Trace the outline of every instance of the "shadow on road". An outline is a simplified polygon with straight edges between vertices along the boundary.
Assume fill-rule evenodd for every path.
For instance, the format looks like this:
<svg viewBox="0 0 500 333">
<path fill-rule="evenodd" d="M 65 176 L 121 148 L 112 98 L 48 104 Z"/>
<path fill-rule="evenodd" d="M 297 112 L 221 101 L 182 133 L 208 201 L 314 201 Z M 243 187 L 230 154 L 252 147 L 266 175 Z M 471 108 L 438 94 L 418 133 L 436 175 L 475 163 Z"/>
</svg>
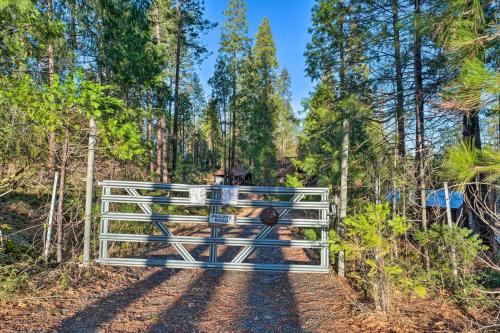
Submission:
<svg viewBox="0 0 500 333">
<path fill-rule="evenodd" d="M 102 324 L 110 322 L 124 309 L 134 301 L 142 297 L 156 287 L 169 279 L 180 270 L 164 269 L 150 275 L 145 279 L 139 281 L 126 288 L 111 293 L 105 297 L 89 305 L 84 309 L 78 312 L 72 316 L 63 320 L 58 329 L 59 332 L 96 332 Z"/>
<path fill-rule="evenodd" d="M 235 316 L 231 308 L 227 309 L 226 315 L 236 317 L 230 323 L 230 327 L 223 329 L 230 331 L 261 332 L 302 332 L 300 319 L 297 311 L 294 291 L 288 273 L 264 272 L 249 272 L 248 284 L 246 290 L 236 302 L 242 304 L 243 314 Z M 181 296 L 160 313 L 154 316 L 158 319 L 149 327 L 148 332 L 190 332 L 199 331 L 198 327 L 200 322 L 206 319 L 202 317 L 213 301 L 217 288 L 234 288 L 233 283 L 242 283 L 239 279 L 231 279 L 229 285 L 221 285 L 225 272 L 214 270 L 205 270 L 200 273 L 189 285 Z M 144 297 L 155 288 L 169 280 L 180 270 L 163 269 L 123 289 L 113 292 L 89 305 L 69 318 L 65 319 L 58 328 L 58 332 L 95 332 L 102 329 L 135 301 Z M 284 262 L 284 255 L 281 248 L 261 248 L 254 254 L 259 262 Z M 223 251 L 219 253 L 219 259 L 230 260 L 238 251 L 239 247 L 224 247 Z M 237 237 L 251 237 L 252 231 L 248 228 L 244 228 L 237 231 Z M 207 245 L 203 245 L 191 250 L 195 252 L 207 250 Z M 270 237 L 278 236 L 275 229 Z"/>
<path fill-rule="evenodd" d="M 136 300 L 144 296 L 156 287 L 167 281 L 182 270 L 166 268 L 152 274 L 146 278 L 136 282 L 128 287 L 113 292 L 89 305 L 69 318 L 64 319 L 57 329 L 60 332 L 69 332 L 88 333 L 98 331 L 105 324 L 109 323 L 121 312 Z M 202 252 L 208 249 L 209 245 L 200 245 L 192 250 L 191 254 Z"/>
<path fill-rule="evenodd" d="M 148 332 L 191 332 L 198 331 L 197 328 L 200 317 L 209 306 L 213 297 L 215 291 L 226 271 L 214 270 L 205 270 L 188 286 L 187 291 L 172 304 L 158 315 L 159 319 L 149 328 Z M 237 253 L 238 249 L 234 247 L 225 247 L 223 252 L 218 257 L 219 260 L 229 260 Z M 249 231 L 244 229 L 237 234 L 237 237 L 243 237 L 248 236 Z"/>
<path fill-rule="evenodd" d="M 253 332 L 303 332 L 298 314 L 296 301 L 293 288 L 289 278 L 290 273 L 282 272 L 256 272 L 251 273 L 245 299 L 245 308 L 244 315 L 236 320 L 234 329 L 238 331 Z M 256 261 L 261 262 L 274 262 L 279 263 L 284 262 L 284 254 L 281 248 L 272 247 L 274 248 L 261 248 L 255 251 Z M 277 238 L 277 232 L 275 228 L 269 238 Z"/>
</svg>

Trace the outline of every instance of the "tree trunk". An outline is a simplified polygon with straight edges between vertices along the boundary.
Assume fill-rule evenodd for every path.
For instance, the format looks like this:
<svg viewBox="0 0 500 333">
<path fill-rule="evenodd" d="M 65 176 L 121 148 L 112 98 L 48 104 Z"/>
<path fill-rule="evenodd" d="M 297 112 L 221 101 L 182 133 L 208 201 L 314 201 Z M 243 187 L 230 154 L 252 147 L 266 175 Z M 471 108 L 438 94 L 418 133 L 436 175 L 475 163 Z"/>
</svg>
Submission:
<svg viewBox="0 0 500 333">
<path fill-rule="evenodd" d="M 236 52 L 233 52 L 233 63 L 232 88 L 231 111 L 231 142 L 230 157 L 230 161 L 229 170 L 233 170 L 235 166 L 235 160 L 236 138 L 236 127 L 237 123 L 236 118 L 236 107 L 237 85 L 237 65 Z M 230 172 L 231 177 L 230 180 L 230 184 L 233 184 L 234 180 L 231 171 Z"/>
<path fill-rule="evenodd" d="M 146 141 L 148 145 L 148 152 L 149 172 L 152 176 L 153 175 L 155 171 L 154 155 L 153 140 L 153 128 L 152 121 L 151 119 L 147 119 L 146 130 Z"/>
<path fill-rule="evenodd" d="M 419 30 L 420 29 L 419 24 L 421 9 L 421 0 L 415 0 L 414 3 L 415 14 L 414 23 L 414 45 L 413 49 L 414 57 L 414 69 L 415 91 L 415 107 L 416 129 L 416 154 L 417 170 L 416 174 L 420 205 L 421 224 L 423 231 L 426 231 L 428 226 L 426 204 L 426 186 L 424 153 L 425 149 L 424 141 L 425 137 L 424 122 L 424 97 L 422 71 L 421 37 Z M 423 248 L 424 264 L 428 270 L 430 266 L 430 261 L 427 248 Z"/>
<path fill-rule="evenodd" d="M 391 199 L 392 214 L 393 220 L 396 216 L 397 214 L 397 198 L 396 177 L 396 173 L 398 158 L 398 147 L 394 147 L 393 162 L 393 167 L 391 171 L 392 192 Z M 402 198 L 402 195 L 399 196 Z"/>
<path fill-rule="evenodd" d="M 398 136 L 398 155 L 403 161 L 406 153 L 405 148 L 405 128 L 404 105 L 404 92 L 401 57 L 400 44 L 399 19 L 398 14 L 398 0 L 392 0 L 392 16 L 394 35 L 393 45 L 394 49 L 394 56 L 395 60 L 394 64 L 396 73 L 396 114 L 395 112 Z"/>
<path fill-rule="evenodd" d="M 178 121 L 180 101 L 179 100 L 180 71 L 181 53 L 182 24 L 182 0 L 179 0 L 178 7 L 177 27 L 176 48 L 176 58 L 175 81 L 174 106 L 173 128 L 172 143 L 172 174 L 175 174 L 176 169 L 177 165 L 177 156 L 178 134 Z"/>
<path fill-rule="evenodd" d="M 462 133 L 464 141 L 468 141 L 473 140 L 473 147 L 478 148 L 476 149 L 481 149 L 482 146 L 480 132 L 480 125 L 479 114 L 478 110 L 473 110 L 476 112 L 465 113 L 463 117 L 463 133 Z"/>
<path fill-rule="evenodd" d="M 91 246 L 92 215 L 93 192 L 94 168 L 96 141 L 97 132 L 95 120 L 92 116 L 89 122 L 89 131 L 88 154 L 87 168 L 86 191 L 85 214 L 84 237 L 84 253 L 83 260 L 84 264 L 90 262 Z"/>
<path fill-rule="evenodd" d="M 57 232 L 57 262 L 62 264 L 63 260 L 63 245 L 64 241 L 63 228 L 63 218 L 65 186 L 66 169 L 67 165 L 69 150 L 69 130 L 66 128 L 65 133 L 60 166 L 60 179 L 58 193 L 58 205 L 56 218 Z"/>
<path fill-rule="evenodd" d="M 160 182 L 168 182 L 168 173 L 167 140 L 166 117 L 163 111 L 159 120 L 157 132 L 157 159 L 158 167 L 157 172 L 159 176 Z M 157 46 L 161 43 L 160 15 L 161 8 L 160 7 L 160 3 L 158 3 L 154 6 L 153 13 L 153 18 L 155 22 L 155 35 Z"/>
<path fill-rule="evenodd" d="M 342 117 L 343 117 L 342 124 L 342 143 L 341 147 L 342 151 L 341 158 L 341 182 L 340 189 L 339 218 L 337 231 L 342 239 L 345 235 L 344 220 L 347 215 L 348 185 L 348 165 L 350 124 L 349 123 L 348 115 L 343 112 Z M 345 78 L 345 72 L 346 66 L 344 46 L 342 42 L 340 49 L 340 62 L 339 75 L 340 95 L 340 99 L 344 98 L 346 85 Z M 338 255 L 337 266 L 337 272 L 340 277 L 345 275 L 344 251 L 340 250 Z M 344 34 L 343 29 L 343 22 L 340 20 L 340 31 Z M 342 36 L 342 40 L 345 40 L 344 36 Z"/>
<path fill-rule="evenodd" d="M 349 126 L 349 120 L 345 117 L 342 122 L 342 140 L 341 171 L 340 201 L 339 214 L 340 225 L 339 229 L 341 238 L 344 236 L 344 225 L 343 221 L 347 215 L 348 186 L 348 168 L 349 146 L 349 137 L 350 131 Z M 338 265 L 338 275 L 344 276 L 344 251 L 339 252 Z"/>
<path fill-rule="evenodd" d="M 56 149 L 57 151 L 56 142 L 56 136 L 54 130 L 49 133 L 48 167 L 49 171 L 49 177 L 53 178 L 55 172 L 56 166 Z M 48 39 L 47 51 L 48 61 L 48 78 L 49 86 L 51 89 L 54 85 L 54 67 L 55 57 L 52 36 L 49 36 Z M 52 22 L 53 8 L 53 0 L 47 0 L 47 20 L 50 26 Z"/>
<path fill-rule="evenodd" d="M 156 162 L 157 160 L 156 167 L 156 174 L 158 175 L 160 183 L 161 182 L 163 182 L 163 163 L 164 159 L 163 156 L 163 133 L 161 124 L 161 120 L 158 120 L 156 128 Z"/>
<path fill-rule="evenodd" d="M 168 137 L 167 130 L 168 132 L 166 121 L 166 116 L 162 115 L 160 119 L 161 137 L 161 153 L 162 157 L 160 165 L 160 174 L 161 182 L 169 182 L 168 169 L 168 148 L 167 150 L 168 142 Z"/>
<path fill-rule="evenodd" d="M 227 140 L 227 106 L 226 99 L 224 96 L 223 109 L 223 124 L 221 124 L 223 132 L 223 158 L 224 180 L 224 184 L 227 184 L 228 170 L 228 158 L 227 153 L 228 149 Z"/>
<path fill-rule="evenodd" d="M 76 60 L 77 39 L 76 24 L 76 15 L 77 13 L 76 0 L 72 0 L 70 8 L 71 8 L 71 27 L 70 31 L 71 39 L 71 48 L 72 52 L 70 54 L 70 58 L 69 69 L 71 77 L 73 78 L 75 72 Z"/>
</svg>

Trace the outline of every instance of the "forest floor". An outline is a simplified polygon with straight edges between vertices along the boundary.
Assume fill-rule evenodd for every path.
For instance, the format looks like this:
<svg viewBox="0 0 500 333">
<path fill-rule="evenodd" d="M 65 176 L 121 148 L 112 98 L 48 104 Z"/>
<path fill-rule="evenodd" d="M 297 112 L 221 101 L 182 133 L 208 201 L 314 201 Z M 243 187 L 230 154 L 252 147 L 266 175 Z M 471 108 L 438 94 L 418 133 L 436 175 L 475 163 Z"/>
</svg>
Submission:
<svg viewBox="0 0 500 333">
<path fill-rule="evenodd" d="M 324 274 L 218 271 L 214 270 L 149 268 L 111 267 L 92 265 L 67 289 L 53 291 L 49 290 L 12 301 L 0 303 L 0 332 L 7 332 L 452 332 L 473 331 L 477 326 L 468 315 L 448 302 L 440 302 L 408 297 L 394 305 L 394 309 L 387 313 L 376 312 L 344 278 L 337 277 L 333 272 Z M 282 260 L 293 262 L 310 261 L 311 255 L 300 249 L 288 249 L 265 248 L 255 251 L 249 261 L 264 259 L 269 261 Z M 197 258 L 208 257 L 208 246 L 200 246 L 190 249 Z M 218 256 L 230 258 L 237 253 L 237 248 L 225 248 L 220 246 Z M 289 229 L 281 229 L 273 236 L 288 240 L 294 236 Z M 247 232 L 236 228 L 226 231 L 225 237 L 244 236 Z M 169 254 L 170 247 L 152 249 L 150 256 Z M 201 235 L 209 233 L 209 228 L 186 231 L 182 233 Z M 243 211 L 244 216 L 258 216 L 259 210 Z"/>
</svg>

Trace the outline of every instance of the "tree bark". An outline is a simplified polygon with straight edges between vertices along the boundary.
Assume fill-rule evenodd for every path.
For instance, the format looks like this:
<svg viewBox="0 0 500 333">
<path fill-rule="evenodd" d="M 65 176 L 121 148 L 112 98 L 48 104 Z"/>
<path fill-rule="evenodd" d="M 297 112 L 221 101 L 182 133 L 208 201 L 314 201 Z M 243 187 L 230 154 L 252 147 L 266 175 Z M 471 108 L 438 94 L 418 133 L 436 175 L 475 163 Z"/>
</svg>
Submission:
<svg viewBox="0 0 500 333">
<path fill-rule="evenodd" d="M 425 149 L 424 138 L 425 140 L 424 119 L 424 96 L 422 72 L 421 36 L 419 30 L 419 23 L 421 11 L 421 0 L 414 0 L 414 12 L 415 16 L 414 21 L 414 44 L 413 48 L 414 58 L 414 70 L 415 92 L 415 107 L 416 129 L 416 154 L 417 170 L 416 174 L 420 205 L 421 225 L 423 231 L 427 230 L 428 226 L 426 204 L 426 186 L 424 153 Z M 430 261 L 427 248 L 423 248 L 423 258 L 425 267 L 429 269 L 430 265 Z"/>
<path fill-rule="evenodd" d="M 84 251 L 83 260 L 84 264 L 90 263 L 91 249 L 91 242 L 92 220 L 93 189 L 95 156 L 96 140 L 97 132 L 95 120 L 91 116 L 89 123 L 89 131 L 88 154 L 87 169 L 86 190 L 85 213 L 84 238 Z"/>
<path fill-rule="evenodd" d="M 340 198 L 340 206 L 339 213 L 340 225 L 339 229 L 341 237 L 345 236 L 344 235 L 344 225 L 343 221 L 347 215 L 348 186 L 348 163 L 349 151 L 350 129 L 349 120 L 345 117 L 342 122 L 342 144 L 341 167 L 341 175 Z M 344 252 L 340 250 L 338 261 L 338 275 L 344 276 L 345 272 L 344 265 Z"/>
<path fill-rule="evenodd" d="M 73 78 L 75 72 L 76 60 L 77 39 L 76 24 L 76 17 L 77 9 L 76 0 L 72 0 L 70 5 L 71 19 L 71 26 L 70 30 L 71 40 L 71 48 L 72 52 L 70 54 L 70 58 L 69 69 L 71 77 Z"/>
<path fill-rule="evenodd" d="M 480 132 L 480 128 L 479 113 L 476 109 L 475 112 L 469 113 L 465 113 L 463 116 L 463 133 L 462 133 L 464 141 L 468 141 L 473 140 L 473 147 L 478 148 L 476 149 L 481 149 L 482 146 Z"/>
<path fill-rule="evenodd" d="M 157 131 L 157 172 L 159 176 L 160 182 L 168 182 L 168 168 L 167 145 L 166 118 L 165 113 L 162 106 L 162 113 L 159 119 Z M 160 15 L 161 8 L 160 7 L 160 3 L 156 3 L 153 10 L 153 17 L 155 25 L 155 38 L 158 46 L 161 42 Z"/>
<path fill-rule="evenodd" d="M 147 119 L 146 130 L 146 141 L 148 145 L 148 152 L 149 172 L 152 176 L 153 175 L 155 171 L 154 155 L 153 138 L 153 128 L 152 121 L 151 119 Z"/>
<path fill-rule="evenodd" d="M 64 241 L 63 228 L 63 216 L 65 188 L 65 184 L 66 170 L 69 152 L 69 131 L 67 128 L 65 131 L 60 167 L 60 179 L 58 193 L 58 205 L 56 218 L 57 232 L 57 263 L 63 263 L 63 245 Z"/>
<path fill-rule="evenodd" d="M 177 156 L 178 134 L 178 121 L 180 101 L 179 100 L 180 73 L 181 53 L 182 24 L 182 0 L 179 0 L 177 14 L 177 26 L 176 49 L 176 58 L 175 81 L 174 106 L 173 128 L 172 141 L 172 174 L 175 174 L 176 169 L 177 165 Z"/>
<path fill-rule="evenodd" d="M 394 36 L 393 42 L 395 62 L 394 63 L 396 74 L 396 114 L 395 112 L 398 136 L 398 154 L 402 161 L 404 159 L 406 154 L 405 145 L 405 128 L 404 105 L 404 92 L 401 57 L 400 44 L 399 14 L 398 0 L 392 0 L 392 16 Z"/>
<path fill-rule="evenodd" d="M 56 142 L 56 136 L 54 130 L 49 133 L 48 167 L 49 171 L 49 177 L 53 178 L 55 172 L 56 166 L 56 149 L 57 151 Z M 51 34 L 48 38 L 47 52 L 48 58 L 48 78 L 49 86 L 51 89 L 54 85 L 54 67 L 55 59 L 54 48 Z M 53 0 L 47 0 L 47 17 L 48 25 L 50 26 L 52 22 L 53 10 Z"/>
<path fill-rule="evenodd" d="M 347 215 L 348 185 L 348 167 L 350 126 L 348 116 L 343 110 L 342 113 L 342 143 L 341 147 L 342 151 L 341 158 L 341 183 L 340 188 L 339 219 L 337 229 L 339 236 L 343 238 L 345 235 L 344 220 Z M 340 99 L 345 98 L 346 84 L 345 80 L 346 65 L 344 45 L 342 42 L 339 52 L 340 57 L 339 68 L 339 73 Z M 338 254 L 337 267 L 337 272 L 340 277 L 345 275 L 344 251 L 340 250 Z M 343 22 L 340 21 L 340 30 L 344 35 Z M 345 41 L 345 36 L 342 36 L 341 41 Z"/>
<path fill-rule="evenodd" d="M 236 53 L 237 52 L 233 51 L 233 64 L 232 87 L 231 110 L 231 138 L 230 161 L 229 169 L 230 175 L 230 184 L 233 184 L 234 180 L 233 173 L 232 175 L 232 170 L 234 170 L 235 164 L 236 135 L 236 127 L 237 123 L 236 118 L 236 107 L 237 85 L 237 64 Z"/>
</svg>

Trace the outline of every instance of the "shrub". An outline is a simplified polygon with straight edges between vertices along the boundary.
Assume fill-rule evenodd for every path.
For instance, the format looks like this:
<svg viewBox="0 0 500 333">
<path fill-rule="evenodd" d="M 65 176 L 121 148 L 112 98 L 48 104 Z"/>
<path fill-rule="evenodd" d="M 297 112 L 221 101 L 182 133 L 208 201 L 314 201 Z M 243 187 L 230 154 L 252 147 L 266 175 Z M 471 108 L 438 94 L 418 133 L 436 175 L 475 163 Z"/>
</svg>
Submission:
<svg viewBox="0 0 500 333">
<path fill-rule="evenodd" d="M 429 254 L 431 262 L 431 269 L 428 275 L 430 279 L 427 283 L 438 286 L 451 291 L 463 301 L 471 291 L 477 288 L 479 275 L 477 273 L 474 264 L 479 251 L 488 249 L 482 243 L 482 241 L 477 234 L 474 235 L 472 230 L 466 228 L 462 228 L 454 224 L 451 227 L 441 223 L 435 223 L 425 232 L 419 231 L 415 233 L 415 238 L 421 246 L 429 249 Z M 454 259 L 456 263 L 457 275 L 453 273 L 454 268 L 453 263 Z"/>
<path fill-rule="evenodd" d="M 410 226 L 401 216 L 389 220 L 390 210 L 388 205 L 368 205 L 363 212 L 346 218 L 344 222 L 346 230 L 346 240 L 342 240 L 334 235 L 332 247 L 333 253 L 343 249 L 347 257 L 354 261 L 357 267 L 356 273 L 349 274 L 355 278 L 374 303 L 375 307 L 380 310 L 386 310 L 390 307 L 392 295 L 396 287 L 406 289 L 411 286 L 418 295 L 425 295 L 425 289 L 421 286 L 414 286 L 402 267 L 398 262 L 396 253 L 400 237 L 408 231 Z"/>
</svg>

